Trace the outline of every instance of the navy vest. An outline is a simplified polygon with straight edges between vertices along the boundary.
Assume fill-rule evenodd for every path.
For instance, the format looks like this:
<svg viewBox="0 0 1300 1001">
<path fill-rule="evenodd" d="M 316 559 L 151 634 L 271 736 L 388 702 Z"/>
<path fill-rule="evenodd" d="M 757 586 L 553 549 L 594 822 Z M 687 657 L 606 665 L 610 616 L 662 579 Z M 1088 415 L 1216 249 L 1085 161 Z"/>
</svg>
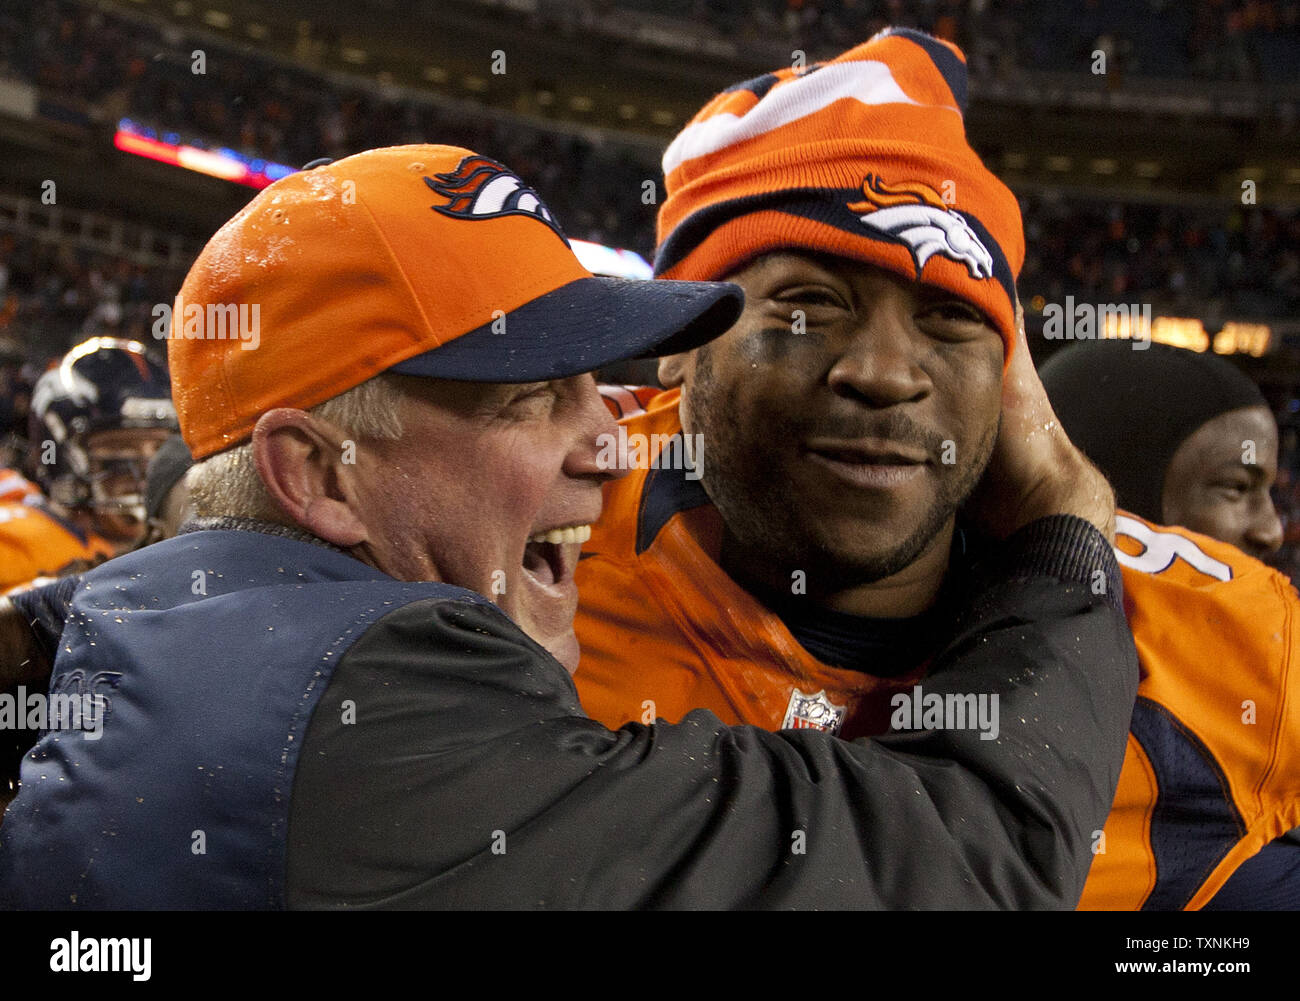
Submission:
<svg viewBox="0 0 1300 1001">
<path fill-rule="evenodd" d="M 487 603 L 476 593 L 441 583 L 404 583 L 323 546 L 250 531 L 205 531 L 186 534 L 108 562 L 85 575 L 76 592 L 53 671 L 50 692 L 90 698 L 103 714 L 99 740 L 91 730 L 48 729 L 22 764 L 22 788 L 0 827 L 0 906 L 14 908 L 283 908 L 286 832 L 296 764 L 309 721 L 340 659 L 372 623 L 407 603 L 430 598 Z"/>
</svg>

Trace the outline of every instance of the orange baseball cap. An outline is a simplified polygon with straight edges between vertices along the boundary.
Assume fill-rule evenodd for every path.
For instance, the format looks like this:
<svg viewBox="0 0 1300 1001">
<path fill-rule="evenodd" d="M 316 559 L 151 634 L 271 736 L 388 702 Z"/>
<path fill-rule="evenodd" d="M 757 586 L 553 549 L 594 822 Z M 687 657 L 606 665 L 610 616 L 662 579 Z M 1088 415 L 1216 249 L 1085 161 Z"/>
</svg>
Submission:
<svg viewBox="0 0 1300 1001">
<path fill-rule="evenodd" d="M 709 341 L 733 325 L 744 303 L 740 289 L 727 283 L 643 281 L 595 277 L 576 259 L 560 227 L 538 195 L 503 164 L 459 147 L 413 145 L 373 150 L 287 176 L 266 188 L 210 240 L 190 270 L 174 303 L 166 332 L 173 393 L 183 437 L 197 461 L 248 439 L 261 413 L 277 407 L 310 408 L 386 371 L 453 380 L 492 382 L 533 382 L 573 376 L 622 359 L 676 353 Z"/>
</svg>

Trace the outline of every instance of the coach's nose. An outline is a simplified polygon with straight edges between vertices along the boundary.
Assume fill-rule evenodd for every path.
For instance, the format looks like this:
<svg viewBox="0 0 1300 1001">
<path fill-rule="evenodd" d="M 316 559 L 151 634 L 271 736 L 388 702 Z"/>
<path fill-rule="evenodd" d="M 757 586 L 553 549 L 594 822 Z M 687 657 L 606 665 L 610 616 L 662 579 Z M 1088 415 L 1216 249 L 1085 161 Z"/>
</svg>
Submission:
<svg viewBox="0 0 1300 1001">
<path fill-rule="evenodd" d="M 588 478 L 598 483 L 620 478 L 628 474 L 629 469 L 621 464 L 612 464 L 604 460 L 615 450 L 610 445 L 617 440 L 618 425 L 600 393 L 593 375 L 588 374 L 563 380 L 564 389 L 574 398 L 574 412 L 572 416 L 573 440 L 564 465 L 565 472 L 572 477 Z"/>
</svg>

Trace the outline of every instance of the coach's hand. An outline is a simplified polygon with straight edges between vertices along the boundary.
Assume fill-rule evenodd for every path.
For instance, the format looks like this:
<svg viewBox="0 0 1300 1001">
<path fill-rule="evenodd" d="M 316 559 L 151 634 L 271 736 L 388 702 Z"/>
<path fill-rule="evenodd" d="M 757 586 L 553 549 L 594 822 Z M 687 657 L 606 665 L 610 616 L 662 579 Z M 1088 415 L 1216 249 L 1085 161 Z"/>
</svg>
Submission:
<svg viewBox="0 0 1300 1001">
<path fill-rule="evenodd" d="M 1092 523 L 1113 543 L 1115 527 L 1114 492 L 1100 471 L 1070 442 L 1052 409 L 1029 353 L 1022 308 L 1017 304 L 1017 344 L 1004 379 L 1000 432 L 987 471 L 965 508 L 976 526 L 1002 539 L 1038 518 L 1059 514 L 1075 515 Z"/>
</svg>

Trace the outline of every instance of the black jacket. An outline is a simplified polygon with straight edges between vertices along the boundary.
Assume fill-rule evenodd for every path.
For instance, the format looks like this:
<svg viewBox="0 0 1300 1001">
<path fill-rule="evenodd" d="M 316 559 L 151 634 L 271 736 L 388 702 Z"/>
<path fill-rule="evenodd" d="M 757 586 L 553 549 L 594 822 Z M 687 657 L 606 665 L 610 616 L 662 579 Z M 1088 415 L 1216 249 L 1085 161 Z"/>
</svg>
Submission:
<svg viewBox="0 0 1300 1001">
<path fill-rule="evenodd" d="M 0 903 L 23 907 L 850 908 L 1069 908 L 1077 901 L 1116 785 L 1138 678 L 1136 655 L 1118 599 L 1118 573 L 1108 544 L 1086 523 L 1065 516 L 1029 525 L 987 562 L 925 684 L 926 694 L 998 695 L 1001 733 L 989 741 L 976 729 L 936 729 L 848 743 L 817 732 L 726 727 L 705 711 L 674 725 L 629 725 L 613 733 L 583 715 L 566 671 L 484 598 L 443 584 L 403 584 L 326 547 L 242 531 L 197 532 L 113 561 L 85 575 L 72 604 L 51 683 L 54 691 L 81 691 L 95 678 L 109 710 L 99 741 L 61 730 L 46 734 L 23 765 L 23 788 L 0 829 Z M 206 569 L 207 595 L 192 594 L 190 565 Z M 1111 582 L 1100 597 L 1091 586 L 1098 569 Z"/>
</svg>

